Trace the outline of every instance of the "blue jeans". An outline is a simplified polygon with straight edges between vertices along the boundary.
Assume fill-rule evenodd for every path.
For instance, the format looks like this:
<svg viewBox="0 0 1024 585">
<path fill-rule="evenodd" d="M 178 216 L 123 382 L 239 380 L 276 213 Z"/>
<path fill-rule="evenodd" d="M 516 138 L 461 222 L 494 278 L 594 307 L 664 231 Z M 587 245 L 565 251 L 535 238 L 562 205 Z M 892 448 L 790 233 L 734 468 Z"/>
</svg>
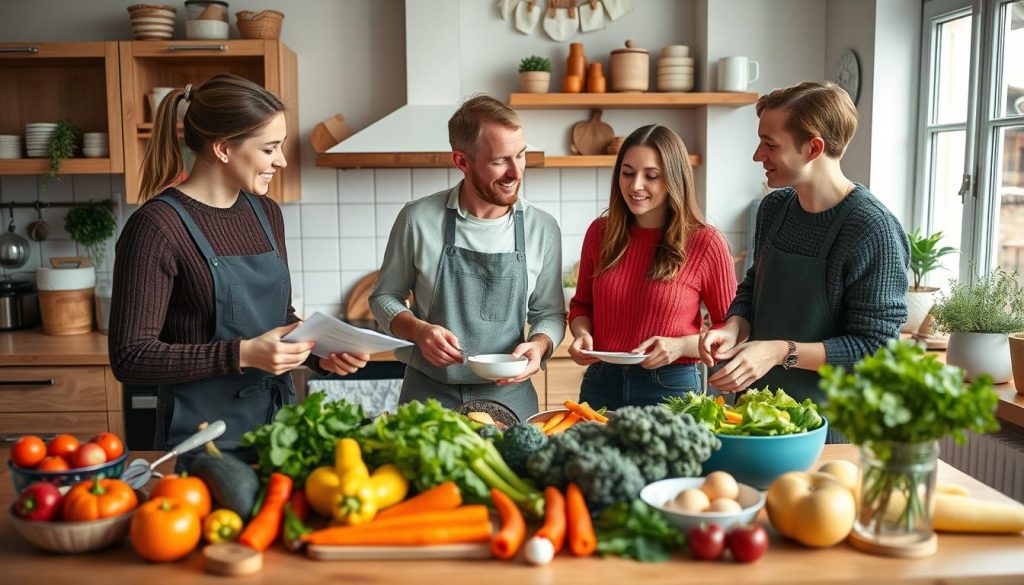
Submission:
<svg viewBox="0 0 1024 585">
<path fill-rule="evenodd" d="M 655 369 L 645 369 L 638 365 L 618 365 L 599 362 L 588 366 L 581 385 L 580 400 L 586 402 L 595 409 L 604 407 L 611 411 L 627 405 L 645 406 L 658 404 L 667 396 L 681 396 L 690 391 L 700 392 L 702 388 L 701 374 L 697 364 L 671 364 Z"/>
</svg>

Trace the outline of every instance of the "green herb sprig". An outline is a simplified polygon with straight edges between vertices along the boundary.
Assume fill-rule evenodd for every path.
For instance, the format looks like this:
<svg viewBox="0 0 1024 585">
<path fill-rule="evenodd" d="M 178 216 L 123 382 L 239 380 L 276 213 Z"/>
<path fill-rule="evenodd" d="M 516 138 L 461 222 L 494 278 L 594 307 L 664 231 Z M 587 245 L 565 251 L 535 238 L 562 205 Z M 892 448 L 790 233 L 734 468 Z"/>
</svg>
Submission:
<svg viewBox="0 0 1024 585">
<path fill-rule="evenodd" d="M 78 243 L 86 247 L 95 265 L 102 265 L 106 256 L 106 250 L 104 244 L 113 235 L 117 225 L 116 220 L 106 203 L 92 201 L 76 205 L 69 210 L 65 217 L 64 226 L 69 235 Z"/>
<path fill-rule="evenodd" d="M 1010 273 L 999 268 L 972 283 L 960 282 L 953 285 L 948 295 L 942 294 L 931 312 L 937 329 L 944 332 L 1010 333 L 1024 330 L 1024 289 L 1018 281 L 1016 272 Z"/>
<path fill-rule="evenodd" d="M 598 542 L 597 552 L 603 556 L 616 556 L 634 559 L 643 562 L 664 562 L 669 560 L 674 550 L 683 546 L 685 539 L 679 531 L 669 525 L 659 513 L 641 500 L 633 500 L 629 502 L 619 502 L 604 510 L 595 523 L 595 530 Z"/>
</svg>

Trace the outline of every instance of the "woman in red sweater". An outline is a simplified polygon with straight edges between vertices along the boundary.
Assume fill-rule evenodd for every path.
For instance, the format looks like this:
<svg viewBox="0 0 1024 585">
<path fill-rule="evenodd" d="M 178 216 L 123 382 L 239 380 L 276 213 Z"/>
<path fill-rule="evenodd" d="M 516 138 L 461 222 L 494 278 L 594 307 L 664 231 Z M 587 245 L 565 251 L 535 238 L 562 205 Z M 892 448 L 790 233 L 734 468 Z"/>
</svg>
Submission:
<svg viewBox="0 0 1024 585">
<path fill-rule="evenodd" d="M 624 142 L 615 164 L 608 210 L 590 225 L 583 244 L 577 290 L 571 302 L 568 318 L 575 339 L 568 351 L 576 363 L 587 366 L 579 397 L 594 407 L 613 409 L 626 405 L 646 405 L 660 403 L 664 397 L 702 389 L 697 344 L 703 321 L 699 305 L 705 304 L 714 327 L 720 327 L 737 288 L 736 276 L 727 243 L 717 230 L 707 225 L 696 201 L 693 174 L 685 145 L 678 135 L 664 126 L 650 125 L 635 130 Z M 601 362 L 587 351 L 644 353 L 648 355 L 639 365 L 617 365 Z"/>
</svg>

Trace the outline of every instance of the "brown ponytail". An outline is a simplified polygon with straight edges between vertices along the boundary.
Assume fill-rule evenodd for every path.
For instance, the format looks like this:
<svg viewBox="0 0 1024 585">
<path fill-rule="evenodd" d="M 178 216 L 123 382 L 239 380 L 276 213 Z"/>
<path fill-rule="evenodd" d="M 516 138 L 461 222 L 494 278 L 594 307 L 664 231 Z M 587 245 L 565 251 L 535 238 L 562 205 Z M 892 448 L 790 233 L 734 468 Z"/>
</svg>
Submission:
<svg viewBox="0 0 1024 585">
<path fill-rule="evenodd" d="M 183 120 L 185 145 L 199 156 L 203 156 L 209 145 L 222 140 L 237 144 L 256 133 L 279 113 L 285 111 L 285 105 L 268 90 L 249 80 L 231 74 L 220 74 L 212 77 L 199 86 L 190 89 L 187 96 L 184 89 L 174 89 L 162 100 L 156 112 L 152 137 L 147 147 L 141 168 L 140 199 L 145 201 L 176 183 L 184 170 L 184 161 L 177 138 L 177 113 L 180 101 L 187 98 L 188 107 Z"/>
</svg>

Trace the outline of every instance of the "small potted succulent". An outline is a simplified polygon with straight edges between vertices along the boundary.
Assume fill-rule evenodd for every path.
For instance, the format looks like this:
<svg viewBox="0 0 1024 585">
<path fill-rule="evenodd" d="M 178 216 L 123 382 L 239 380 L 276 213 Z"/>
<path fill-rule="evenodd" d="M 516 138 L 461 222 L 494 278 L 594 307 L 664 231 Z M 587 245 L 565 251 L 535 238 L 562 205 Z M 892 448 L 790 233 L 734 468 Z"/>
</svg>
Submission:
<svg viewBox="0 0 1024 585">
<path fill-rule="evenodd" d="M 936 329 L 950 334 L 947 352 L 947 363 L 964 368 L 968 379 L 973 379 L 984 373 L 988 373 L 996 384 L 1008 382 L 1012 377 L 1008 337 L 1010 333 L 1024 331 L 1024 288 L 1017 280 L 1017 273 L 1008 273 L 999 268 L 972 283 L 968 282 L 954 283 L 948 295 L 942 295 L 931 311 Z"/>
<path fill-rule="evenodd" d="M 910 268 L 913 278 L 906 296 L 908 311 L 908 318 L 902 329 L 903 333 L 918 334 L 934 303 L 939 289 L 925 284 L 926 275 L 941 267 L 940 258 L 957 252 L 956 248 L 938 245 L 943 236 L 943 232 L 937 232 L 927 237 L 921 234 L 919 229 L 907 234 L 910 244 L 911 257 L 910 262 Z"/>
<path fill-rule="evenodd" d="M 534 55 L 523 59 L 519 66 L 521 90 L 526 93 L 547 93 L 549 89 L 550 85 L 551 63 L 549 59 Z"/>
</svg>

